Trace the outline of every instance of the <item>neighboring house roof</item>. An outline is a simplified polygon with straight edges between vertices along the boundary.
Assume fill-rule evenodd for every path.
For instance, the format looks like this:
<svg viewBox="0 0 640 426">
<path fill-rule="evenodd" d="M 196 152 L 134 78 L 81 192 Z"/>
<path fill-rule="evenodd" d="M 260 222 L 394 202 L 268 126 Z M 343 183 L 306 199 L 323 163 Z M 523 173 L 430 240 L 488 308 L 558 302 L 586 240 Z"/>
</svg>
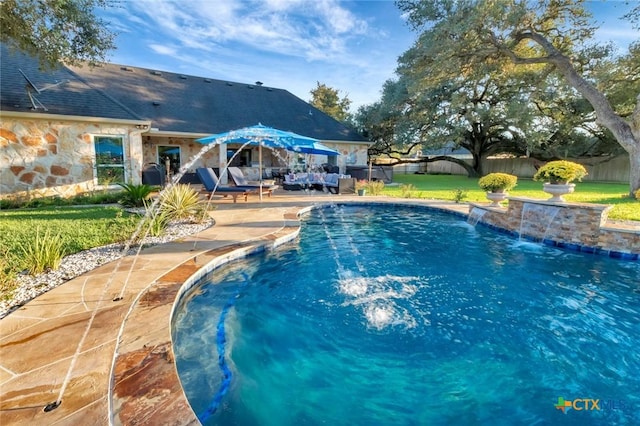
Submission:
<svg viewBox="0 0 640 426">
<path fill-rule="evenodd" d="M 269 126 L 324 140 L 347 141 L 367 141 L 360 134 L 285 90 L 259 85 L 225 81 L 181 74 L 112 64 L 107 64 L 97 67 L 63 67 L 51 73 L 40 73 L 36 60 L 20 54 L 8 54 L 4 44 L 2 48 L 1 99 L 0 105 L 3 110 L 27 110 L 32 106 L 25 90 L 25 81 L 18 71 L 20 67 L 37 86 L 64 80 L 70 81 L 37 95 L 40 101 L 49 109 L 48 113 L 55 114 L 148 120 L 158 131 L 203 134 L 219 133 L 260 123 Z"/>
</svg>

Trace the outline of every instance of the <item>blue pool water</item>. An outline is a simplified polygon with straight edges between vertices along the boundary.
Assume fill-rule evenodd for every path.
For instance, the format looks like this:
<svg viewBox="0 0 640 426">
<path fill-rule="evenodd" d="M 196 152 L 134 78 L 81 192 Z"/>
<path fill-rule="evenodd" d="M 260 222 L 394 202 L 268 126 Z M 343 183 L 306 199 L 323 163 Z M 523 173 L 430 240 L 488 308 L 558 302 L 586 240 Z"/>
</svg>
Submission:
<svg viewBox="0 0 640 426">
<path fill-rule="evenodd" d="M 315 210 L 304 218 L 300 239 L 270 253 L 259 255 L 221 268 L 186 297 L 176 313 L 173 329 L 177 368 L 188 399 L 205 425 L 385 425 L 640 424 L 640 263 L 566 251 L 515 240 L 482 227 L 472 227 L 456 216 L 418 208 L 336 206 Z M 564 412 L 555 408 L 560 397 L 576 406 Z"/>
</svg>

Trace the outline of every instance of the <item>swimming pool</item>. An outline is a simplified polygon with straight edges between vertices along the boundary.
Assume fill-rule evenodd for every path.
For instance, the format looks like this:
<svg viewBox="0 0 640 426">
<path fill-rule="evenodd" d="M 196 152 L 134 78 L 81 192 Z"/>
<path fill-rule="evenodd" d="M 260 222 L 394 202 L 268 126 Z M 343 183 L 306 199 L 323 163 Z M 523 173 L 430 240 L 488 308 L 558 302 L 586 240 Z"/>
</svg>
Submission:
<svg viewBox="0 0 640 426">
<path fill-rule="evenodd" d="M 223 267 L 185 298 L 174 316 L 173 335 L 178 372 L 189 401 L 203 423 L 223 425 L 374 424 L 549 424 L 640 424 L 640 355 L 640 264 L 520 242 L 482 227 L 473 228 L 457 216 L 419 208 L 391 206 L 381 207 L 334 206 L 315 210 L 304 218 L 299 242 Z M 563 412 L 555 406 L 570 404 Z"/>
</svg>

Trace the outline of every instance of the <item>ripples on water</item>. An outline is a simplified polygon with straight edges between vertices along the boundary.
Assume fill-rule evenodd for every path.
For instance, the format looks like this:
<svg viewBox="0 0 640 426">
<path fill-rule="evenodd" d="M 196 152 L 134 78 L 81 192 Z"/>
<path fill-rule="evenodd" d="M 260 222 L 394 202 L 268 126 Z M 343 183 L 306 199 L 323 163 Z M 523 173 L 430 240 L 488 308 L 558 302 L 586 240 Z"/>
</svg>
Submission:
<svg viewBox="0 0 640 426">
<path fill-rule="evenodd" d="M 245 285 L 225 321 L 227 362 L 234 374 L 231 386 L 209 423 L 226 425 L 369 424 L 553 424 L 559 421 L 580 424 L 640 424 L 640 362 L 637 349 L 640 345 L 640 264 L 519 242 L 482 228 L 473 228 L 456 217 L 412 208 L 377 208 L 337 207 L 315 211 L 305 218 L 300 241 L 219 270 L 184 302 L 174 321 L 174 337 L 177 365 L 187 395 L 197 414 L 209 406 L 221 383 L 216 350 L 217 323 L 223 306 L 241 285 Z M 559 397 L 623 401 L 625 409 L 561 413 L 553 407 Z"/>
</svg>

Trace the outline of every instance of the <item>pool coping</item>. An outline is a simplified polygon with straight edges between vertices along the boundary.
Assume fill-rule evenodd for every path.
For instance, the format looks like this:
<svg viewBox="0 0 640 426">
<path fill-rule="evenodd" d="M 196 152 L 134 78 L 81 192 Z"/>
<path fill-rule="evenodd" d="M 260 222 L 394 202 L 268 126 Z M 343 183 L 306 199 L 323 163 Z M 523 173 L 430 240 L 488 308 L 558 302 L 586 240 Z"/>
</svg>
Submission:
<svg viewBox="0 0 640 426">
<path fill-rule="evenodd" d="M 0 382 L 2 393 L 0 400 L 0 424 L 56 423 L 63 424 L 200 424 L 186 399 L 176 371 L 171 336 L 171 326 L 175 309 L 182 297 L 199 279 L 222 265 L 258 252 L 272 249 L 296 238 L 300 232 L 301 216 L 313 209 L 335 205 L 395 205 L 412 206 L 449 213 L 464 218 L 468 216 L 468 205 L 436 200 L 418 200 L 381 197 L 341 196 L 273 197 L 263 203 L 221 203 L 212 214 L 217 220 L 215 226 L 195 236 L 143 250 L 138 259 L 125 258 L 121 270 L 114 270 L 113 262 L 74 279 L 33 300 L 0 321 Z M 45 414 L 43 407 L 55 400 L 67 371 L 73 373 L 60 407 Z M 105 299 L 105 281 L 113 280 L 107 294 L 124 293 L 124 299 L 117 302 Z M 137 269 L 130 277 L 124 269 L 134 264 Z M 78 352 L 77 362 L 72 363 L 74 352 Z"/>
</svg>

